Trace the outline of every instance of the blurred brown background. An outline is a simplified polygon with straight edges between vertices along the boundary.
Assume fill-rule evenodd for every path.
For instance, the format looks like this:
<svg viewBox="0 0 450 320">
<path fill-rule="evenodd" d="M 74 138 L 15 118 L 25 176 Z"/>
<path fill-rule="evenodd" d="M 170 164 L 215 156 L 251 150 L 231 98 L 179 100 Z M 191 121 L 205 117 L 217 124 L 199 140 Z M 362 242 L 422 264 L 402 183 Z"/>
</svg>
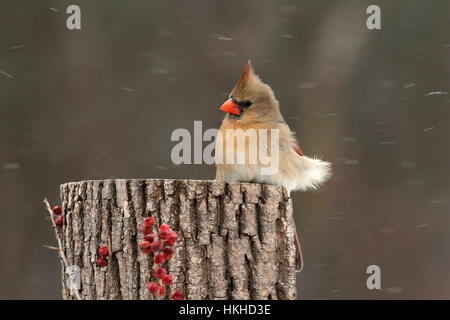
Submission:
<svg viewBox="0 0 450 320">
<path fill-rule="evenodd" d="M 56 244 L 42 202 L 44 197 L 57 204 L 60 183 L 87 179 L 155 177 L 209 179 L 214 177 L 215 166 L 199 165 L 175 166 L 170 163 L 171 133 L 175 128 L 186 128 L 193 132 L 193 120 L 202 120 L 204 129 L 218 127 L 224 115 L 218 109 L 239 76 L 247 59 L 252 59 L 256 71 L 275 90 L 286 120 L 297 134 L 304 153 L 320 155 L 334 164 L 334 178 L 321 191 L 292 194 L 306 265 L 297 282 L 301 299 L 450 298 L 449 135 L 450 97 L 449 92 L 450 46 L 450 3 L 446 1 L 235 1 L 1 1 L 0 13 L 0 298 L 60 298 L 60 266 L 56 253 L 41 246 Z M 372 31 L 366 28 L 366 7 L 371 4 L 381 5 L 382 30 Z M 80 4 L 82 31 L 69 31 L 66 27 L 66 9 L 69 4 Z M 382 291 L 366 289 L 366 267 L 371 264 L 380 265 Z"/>
</svg>

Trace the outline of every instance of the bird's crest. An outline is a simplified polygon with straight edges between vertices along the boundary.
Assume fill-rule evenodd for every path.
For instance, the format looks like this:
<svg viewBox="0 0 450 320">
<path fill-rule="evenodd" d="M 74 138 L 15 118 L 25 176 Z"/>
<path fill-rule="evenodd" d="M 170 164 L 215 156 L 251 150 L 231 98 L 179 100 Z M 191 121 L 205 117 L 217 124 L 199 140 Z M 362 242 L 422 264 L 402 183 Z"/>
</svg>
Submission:
<svg viewBox="0 0 450 320">
<path fill-rule="evenodd" d="M 254 77 L 254 71 L 250 60 L 249 59 L 240 78 L 240 82 L 247 82 L 253 75 Z"/>
<path fill-rule="evenodd" d="M 255 73 L 250 60 L 249 60 L 246 65 L 243 72 L 242 73 L 240 78 L 236 84 L 232 92 L 237 95 L 245 95 L 246 91 L 255 86 L 255 85 L 259 85 L 263 83 L 261 81 L 259 78 Z"/>
</svg>

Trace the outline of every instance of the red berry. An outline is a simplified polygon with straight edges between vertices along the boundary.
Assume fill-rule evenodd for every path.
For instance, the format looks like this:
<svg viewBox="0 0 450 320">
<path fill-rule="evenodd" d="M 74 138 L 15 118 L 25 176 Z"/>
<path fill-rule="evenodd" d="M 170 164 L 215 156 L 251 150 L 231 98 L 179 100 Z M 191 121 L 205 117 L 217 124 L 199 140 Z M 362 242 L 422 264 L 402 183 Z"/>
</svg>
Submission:
<svg viewBox="0 0 450 320">
<path fill-rule="evenodd" d="M 170 231 L 170 229 L 169 225 L 165 224 L 162 224 L 159 229 L 159 231 Z"/>
<path fill-rule="evenodd" d="M 143 241 L 140 246 L 141 252 L 144 254 L 149 254 L 151 251 L 151 243 L 147 241 Z"/>
<path fill-rule="evenodd" d="M 150 250 L 152 252 L 156 252 L 161 250 L 162 249 L 162 245 L 160 241 L 153 241 L 155 242 L 151 243 Z"/>
<path fill-rule="evenodd" d="M 163 286 L 160 286 L 159 289 L 159 296 L 164 296 L 165 294 L 165 290 Z"/>
<path fill-rule="evenodd" d="M 174 245 L 171 243 L 167 240 L 166 239 L 163 243 L 163 247 L 171 247 Z"/>
<path fill-rule="evenodd" d="M 55 223 L 58 229 L 62 227 L 63 226 L 63 222 L 64 222 L 63 216 L 59 216 L 55 219 Z"/>
<path fill-rule="evenodd" d="M 173 281 L 173 276 L 168 274 L 166 274 L 166 275 L 162 277 L 162 283 L 169 286 L 172 285 Z"/>
<path fill-rule="evenodd" d="M 167 238 L 169 234 L 169 232 L 164 230 L 162 231 L 160 231 L 158 235 L 160 239 L 164 240 L 167 239 Z"/>
<path fill-rule="evenodd" d="M 171 243 L 175 243 L 175 242 L 177 239 L 177 233 L 173 231 L 171 231 L 168 235 L 168 239 Z"/>
<path fill-rule="evenodd" d="M 173 255 L 174 254 L 170 254 L 166 255 L 165 253 L 164 257 L 167 262 L 168 260 L 172 259 Z"/>
<path fill-rule="evenodd" d="M 148 289 L 151 293 L 155 295 L 159 288 L 159 287 L 158 283 L 154 282 L 152 282 L 148 285 Z"/>
<path fill-rule="evenodd" d="M 144 240 L 149 242 L 152 243 L 154 241 L 155 237 L 156 236 L 152 233 L 150 233 L 144 236 Z"/>
<path fill-rule="evenodd" d="M 147 227 L 149 226 L 142 225 L 141 227 L 141 231 L 144 235 L 148 235 L 148 234 L 152 233 L 152 227 Z"/>
<path fill-rule="evenodd" d="M 154 219 L 153 217 L 149 217 L 145 219 L 143 223 L 143 226 L 150 227 L 152 227 L 154 223 Z"/>
<path fill-rule="evenodd" d="M 158 265 L 163 263 L 165 260 L 165 256 L 162 254 L 157 254 L 159 255 L 155 255 L 154 259 L 154 263 Z"/>
<path fill-rule="evenodd" d="M 172 300 L 183 300 L 183 294 L 178 290 L 176 290 L 173 294 L 172 298 L 174 299 Z"/>
<path fill-rule="evenodd" d="M 53 214 L 56 215 L 61 215 L 62 213 L 62 208 L 59 206 L 55 206 L 53 209 Z"/>
<path fill-rule="evenodd" d="M 98 249 L 100 250 L 98 251 L 101 256 L 103 257 L 107 257 L 109 255 L 109 251 L 108 246 L 102 246 Z"/>
<path fill-rule="evenodd" d="M 174 242 L 173 242 L 169 240 L 165 240 L 164 242 L 164 246 L 167 247 L 172 247 L 174 246 Z"/>
<path fill-rule="evenodd" d="M 154 274 L 153 274 L 155 278 L 160 278 L 162 279 L 166 274 L 166 270 L 164 268 L 160 267 L 161 268 L 157 268 L 154 272 Z"/>
<path fill-rule="evenodd" d="M 163 252 L 165 256 L 174 254 L 172 253 L 174 252 L 172 247 L 168 246 L 167 246 L 163 248 Z"/>
<path fill-rule="evenodd" d="M 97 266 L 102 267 L 106 267 L 108 265 L 108 261 L 103 257 L 99 257 L 97 260 Z"/>
</svg>

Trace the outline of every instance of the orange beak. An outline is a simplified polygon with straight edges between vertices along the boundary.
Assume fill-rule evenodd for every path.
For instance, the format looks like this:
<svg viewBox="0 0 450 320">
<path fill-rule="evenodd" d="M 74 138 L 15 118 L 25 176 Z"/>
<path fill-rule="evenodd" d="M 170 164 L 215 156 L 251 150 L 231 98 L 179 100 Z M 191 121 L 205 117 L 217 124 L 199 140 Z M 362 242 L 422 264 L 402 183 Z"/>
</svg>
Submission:
<svg viewBox="0 0 450 320">
<path fill-rule="evenodd" d="M 230 98 L 222 105 L 220 109 L 223 111 L 231 114 L 240 115 L 240 109 L 238 105 Z"/>
</svg>

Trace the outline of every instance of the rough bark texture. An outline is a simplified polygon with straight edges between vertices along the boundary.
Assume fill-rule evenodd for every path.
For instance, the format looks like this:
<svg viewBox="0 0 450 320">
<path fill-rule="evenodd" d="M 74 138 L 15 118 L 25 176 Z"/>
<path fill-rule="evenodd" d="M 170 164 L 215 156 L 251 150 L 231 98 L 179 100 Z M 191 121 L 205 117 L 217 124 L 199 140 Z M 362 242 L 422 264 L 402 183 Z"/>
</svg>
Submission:
<svg viewBox="0 0 450 320">
<path fill-rule="evenodd" d="M 181 289 L 186 299 L 296 299 L 295 268 L 294 226 L 292 222 L 292 203 L 285 190 L 277 186 L 244 183 L 228 184 L 212 181 L 146 179 L 118 180 L 87 181 L 63 184 L 60 189 L 64 218 L 64 225 L 59 234 L 62 239 L 64 251 L 69 265 L 76 264 L 81 270 L 81 288 L 80 293 L 81 299 L 151 299 L 146 285 L 152 280 L 153 256 L 140 253 L 139 245 L 143 237 L 139 229 L 144 218 L 151 215 L 155 218 L 155 230 L 162 223 L 168 223 L 178 234 L 174 256 L 165 266 L 174 279 L 171 290 Z M 108 266 L 104 268 L 97 267 L 98 247 L 108 245 L 112 253 Z M 66 285 L 66 275 L 63 269 L 63 299 L 74 299 Z"/>
</svg>

